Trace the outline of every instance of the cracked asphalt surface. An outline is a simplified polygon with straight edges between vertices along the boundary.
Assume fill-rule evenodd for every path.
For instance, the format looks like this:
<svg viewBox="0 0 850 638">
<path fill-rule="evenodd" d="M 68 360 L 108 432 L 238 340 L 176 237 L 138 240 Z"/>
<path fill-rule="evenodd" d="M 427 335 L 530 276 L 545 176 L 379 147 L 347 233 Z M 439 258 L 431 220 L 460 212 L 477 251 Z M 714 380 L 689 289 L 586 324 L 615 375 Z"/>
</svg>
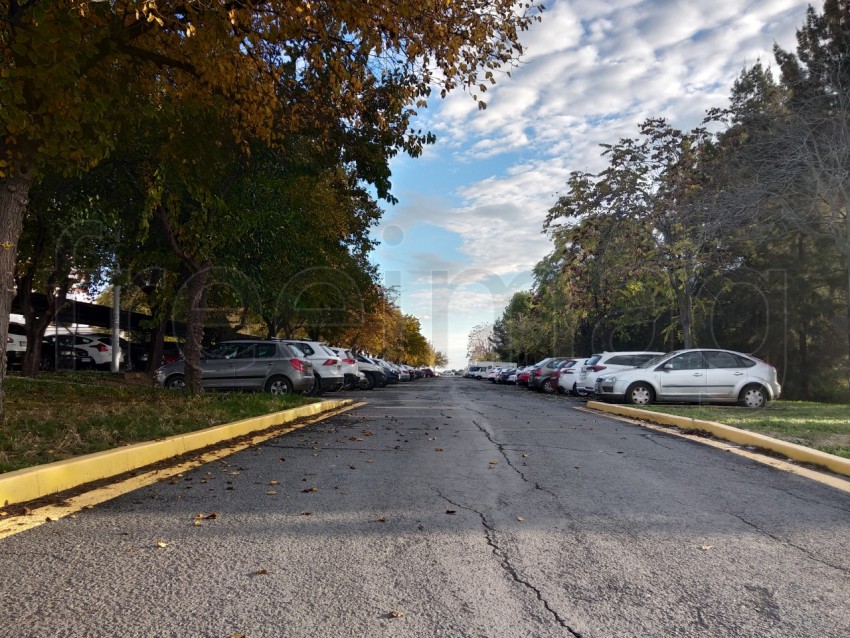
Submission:
<svg viewBox="0 0 850 638">
<path fill-rule="evenodd" d="M 23 636 L 487 636 L 778 636 L 847 637 L 850 624 L 850 495 L 712 447 L 573 409 L 572 400 L 463 379 L 439 378 L 359 394 L 370 404 L 64 519 L 0 540 L 0 620 L 10 635 Z"/>
</svg>

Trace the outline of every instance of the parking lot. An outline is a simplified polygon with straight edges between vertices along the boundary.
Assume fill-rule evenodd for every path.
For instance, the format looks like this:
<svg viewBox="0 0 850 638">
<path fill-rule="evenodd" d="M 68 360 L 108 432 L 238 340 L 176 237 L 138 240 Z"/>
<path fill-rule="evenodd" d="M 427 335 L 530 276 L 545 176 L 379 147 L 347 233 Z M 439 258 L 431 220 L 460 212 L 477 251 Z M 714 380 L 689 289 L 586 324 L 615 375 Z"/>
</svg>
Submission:
<svg viewBox="0 0 850 638">
<path fill-rule="evenodd" d="M 436 378 L 367 393 L 368 404 L 280 438 L 69 517 L 0 541 L 4 604 L 0 618 L 22 636 L 73 635 L 313 636 L 318 635 L 492 636 L 523 635 L 549 636 L 676 635 L 841 636 L 850 622 L 847 610 L 850 494 L 690 441 L 574 409 L 574 400 L 458 378 Z"/>
</svg>

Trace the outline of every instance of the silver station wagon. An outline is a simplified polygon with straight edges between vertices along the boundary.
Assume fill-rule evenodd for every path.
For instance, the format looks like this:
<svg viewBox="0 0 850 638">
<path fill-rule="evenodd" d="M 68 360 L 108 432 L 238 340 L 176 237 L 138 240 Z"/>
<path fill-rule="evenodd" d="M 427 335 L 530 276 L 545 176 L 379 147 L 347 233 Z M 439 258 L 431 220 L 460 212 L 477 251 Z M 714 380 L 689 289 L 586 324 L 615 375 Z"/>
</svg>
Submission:
<svg viewBox="0 0 850 638">
<path fill-rule="evenodd" d="M 733 351 L 714 349 L 690 349 L 671 352 L 654 358 L 636 368 L 599 376 L 596 381 L 595 392 L 597 397 L 604 400 L 623 401 L 639 406 L 656 402 L 706 402 L 731 403 L 753 408 L 763 407 L 767 401 L 778 399 L 782 389 L 778 382 L 776 369 L 765 362 L 749 355 Z"/>
<path fill-rule="evenodd" d="M 262 390 L 277 395 L 308 392 L 314 384 L 313 365 L 297 348 L 278 341 L 252 340 L 234 340 L 219 343 L 203 352 L 200 362 L 201 372 L 201 384 L 204 389 Z M 181 389 L 185 387 L 185 363 L 181 360 L 160 367 L 156 372 L 156 383 L 168 389 Z"/>
</svg>

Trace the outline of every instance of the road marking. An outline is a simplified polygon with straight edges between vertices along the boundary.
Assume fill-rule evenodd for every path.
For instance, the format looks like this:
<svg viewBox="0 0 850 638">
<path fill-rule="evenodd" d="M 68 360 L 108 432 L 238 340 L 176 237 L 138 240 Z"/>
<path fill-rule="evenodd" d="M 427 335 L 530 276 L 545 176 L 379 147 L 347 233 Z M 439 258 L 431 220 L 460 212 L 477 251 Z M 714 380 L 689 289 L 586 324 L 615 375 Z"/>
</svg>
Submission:
<svg viewBox="0 0 850 638">
<path fill-rule="evenodd" d="M 349 406 L 345 406 L 329 413 L 325 413 L 295 425 L 286 425 L 271 432 L 256 435 L 242 442 L 215 451 L 202 454 L 191 460 L 166 468 L 153 470 L 71 497 L 59 504 L 48 505 L 34 509 L 27 515 L 13 516 L 0 520 L 0 540 L 21 532 L 73 515 L 80 511 L 113 499 L 135 490 L 151 485 L 168 478 L 191 470 L 211 462 L 222 459 L 270 439 L 276 438 L 367 404 L 361 402 Z"/>
</svg>

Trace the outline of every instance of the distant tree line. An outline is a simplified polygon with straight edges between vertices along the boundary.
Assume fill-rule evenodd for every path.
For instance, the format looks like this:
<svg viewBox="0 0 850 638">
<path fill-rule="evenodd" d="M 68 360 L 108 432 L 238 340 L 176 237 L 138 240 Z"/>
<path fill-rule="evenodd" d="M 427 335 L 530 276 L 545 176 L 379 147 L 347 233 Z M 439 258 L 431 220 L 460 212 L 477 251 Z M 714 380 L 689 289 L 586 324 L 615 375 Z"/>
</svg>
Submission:
<svg viewBox="0 0 850 638">
<path fill-rule="evenodd" d="M 607 166 L 598 173 L 572 172 L 564 194 L 550 210 L 544 226 L 555 247 L 534 269 L 534 289 L 516 293 L 493 328 L 492 345 L 503 359 L 531 362 L 550 355 L 583 355 L 602 350 L 633 349 L 670 350 L 681 347 L 722 347 L 756 354 L 779 368 L 786 398 L 850 401 L 850 83 L 850 1 L 826 0 L 820 13 L 810 6 L 803 26 L 797 32 L 796 53 L 774 47 L 778 78 L 761 63 L 744 69 L 733 85 L 728 109 L 711 109 L 702 125 L 690 131 L 678 130 L 663 118 L 651 118 L 640 124 L 637 136 L 602 145 Z"/>
</svg>

